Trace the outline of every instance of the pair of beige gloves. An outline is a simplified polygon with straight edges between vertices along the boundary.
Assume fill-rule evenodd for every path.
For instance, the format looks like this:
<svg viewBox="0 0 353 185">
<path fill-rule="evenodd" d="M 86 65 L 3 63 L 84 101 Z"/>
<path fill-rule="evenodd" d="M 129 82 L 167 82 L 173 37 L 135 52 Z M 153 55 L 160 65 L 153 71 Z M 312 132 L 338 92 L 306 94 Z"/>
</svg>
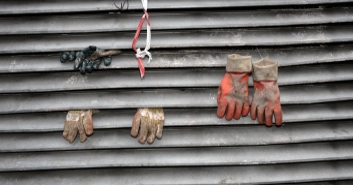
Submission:
<svg viewBox="0 0 353 185">
<path fill-rule="evenodd" d="M 164 113 L 162 108 L 139 108 L 133 119 L 132 124 L 131 134 L 134 138 L 138 136 L 138 141 L 143 145 L 147 140 L 147 143 L 152 144 L 157 136 L 160 140 L 162 137 L 164 122 Z M 93 124 L 92 115 L 96 112 L 91 110 L 73 110 L 68 112 L 64 126 L 63 137 L 71 143 L 74 141 L 78 132 L 80 135 L 80 141 L 85 142 L 87 138 L 87 135 L 93 135 Z"/>
</svg>

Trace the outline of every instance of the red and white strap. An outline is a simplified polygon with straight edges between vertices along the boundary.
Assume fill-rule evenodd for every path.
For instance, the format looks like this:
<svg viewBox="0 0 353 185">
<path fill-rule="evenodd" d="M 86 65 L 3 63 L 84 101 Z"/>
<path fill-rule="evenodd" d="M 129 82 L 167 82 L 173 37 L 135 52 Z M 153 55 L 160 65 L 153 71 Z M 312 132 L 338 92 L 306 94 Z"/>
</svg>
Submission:
<svg viewBox="0 0 353 185">
<path fill-rule="evenodd" d="M 148 64 L 152 59 L 152 56 L 150 52 L 148 51 L 150 48 L 151 35 L 151 31 L 150 24 L 149 15 L 147 11 L 147 6 L 148 0 L 141 0 L 143 5 L 144 10 L 144 14 L 140 20 L 139 24 L 136 31 L 132 44 L 132 48 L 136 53 L 136 57 L 138 60 L 138 64 L 140 72 L 141 78 L 143 78 L 145 73 L 145 70 L 144 65 L 142 59 L 147 55 L 149 58 Z M 140 48 L 136 48 L 136 44 L 140 34 L 145 18 L 147 21 L 147 31 L 146 46 L 144 50 L 142 52 Z"/>
</svg>

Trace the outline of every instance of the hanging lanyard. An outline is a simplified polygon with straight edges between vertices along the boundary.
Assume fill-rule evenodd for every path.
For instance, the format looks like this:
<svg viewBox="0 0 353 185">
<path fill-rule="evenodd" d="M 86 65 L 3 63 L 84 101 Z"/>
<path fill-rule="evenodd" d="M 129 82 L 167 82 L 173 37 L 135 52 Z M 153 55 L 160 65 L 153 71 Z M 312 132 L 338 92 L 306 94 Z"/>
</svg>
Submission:
<svg viewBox="0 0 353 185">
<path fill-rule="evenodd" d="M 142 59 L 147 55 L 149 58 L 148 64 L 152 60 L 152 56 L 150 52 L 148 51 L 150 48 L 151 35 L 151 31 L 150 24 L 149 15 L 147 11 L 147 4 L 148 0 L 141 0 L 143 5 L 144 10 L 144 14 L 141 18 L 134 37 L 132 44 L 132 48 L 136 53 L 136 57 L 138 60 L 138 64 L 140 72 L 141 78 L 143 78 L 145 73 L 145 70 L 144 65 Z M 144 50 L 142 52 L 140 48 L 136 48 L 136 44 L 140 34 L 145 18 L 147 21 L 147 31 L 146 46 Z"/>
</svg>

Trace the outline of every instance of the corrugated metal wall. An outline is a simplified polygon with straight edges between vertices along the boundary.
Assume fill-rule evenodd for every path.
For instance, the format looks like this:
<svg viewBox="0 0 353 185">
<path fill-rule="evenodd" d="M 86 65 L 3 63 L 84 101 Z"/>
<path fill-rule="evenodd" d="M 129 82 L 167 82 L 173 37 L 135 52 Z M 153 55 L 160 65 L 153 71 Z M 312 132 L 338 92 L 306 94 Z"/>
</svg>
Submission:
<svg viewBox="0 0 353 185">
<path fill-rule="evenodd" d="M 130 48 L 135 30 L 142 14 L 142 3 L 138 0 L 130 0 L 129 10 L 118 14 L 113 2 L 120 6 L 120 2 L 108 0 L 10 0 L 2 0 L 0 7 L 0 184 L 205 184 L 270 184 L 285 183 L 332 185 L 353 185 L 353 63 L 353 0 L 309 0 L 303 1 L 269 0 L 265 1 L 257 0 L 208 0 L 204 1 L 190 0 L 173 1 L 149 0 L 149 9 L 152 28 L 152 48 L 153 60 L 146 68 L 146 78 L 141 81 L 134 54 Z M 280 127 L 265 127 L 246 117 L 239 120 L 228 121 L 216 117 L 216 98 L 217 88 L 224 74 L 227 55 L 234 53 L 252 56 L 254 62 L 264 56 L 279 62 L 279 80 L 284 118 L 284 125 Z M 59 63 L 59 52 L 81 49 L 89 45 L 94 45 L 106 49 L 118 48 L 124 50 L 121 55 L 113 57 L 112 65 L 82 76 L 78 71 L 73 71 L 70 63 Z M 137 107 L 165 107 L 165 127 L 162 140 L 156 140 L 153 145 L 142 145 L 129 135 L 132 119 Z M 68 109 L 101 109 L 94 117 L 94 134 L 83 144 L 77 140 L 71 145 L 62 138 L 63 123 Z M 146 35 L 142 32 L 137 47 L 144 47 Z"/>
</svg>

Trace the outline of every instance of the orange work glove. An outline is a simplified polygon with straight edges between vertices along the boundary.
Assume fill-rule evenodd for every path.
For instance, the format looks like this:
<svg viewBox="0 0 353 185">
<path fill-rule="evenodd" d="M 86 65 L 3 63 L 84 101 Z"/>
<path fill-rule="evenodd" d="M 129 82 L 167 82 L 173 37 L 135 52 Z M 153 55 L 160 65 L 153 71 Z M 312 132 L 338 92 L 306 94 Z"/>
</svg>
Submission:
<svg viewBox="0 0 353 185">
<path fill-rule="evenodd" d="M 260 124 L 266 123 L 267 126 L 272 126 L 272 121 L 273 114 L 274 112 L 276 125 L 282 125 L 282 111 L 280 101 L 280 93 L 277 82 L 278 70 L 278 63 L 265 58 L 253 63 L 253 69 L 254 91 L 253 98 L 251 106 L 251 117 L 254 121 L 257 116 L 257 119 Z"/>
<path fill-rule="evenodd" d="M 82 142 L 86 141 L 87 137 L 87 135 L 89 135 L 93 134 L 92 110 L 75 110 L 73 111 L 68 111 L 65 122 L 64 127 L 63 136 L 65 139 L 71 143 L 75 140 L 78 131 L 80 134 L 80 141 Z"/>
<path fill-rule="evenodd" d="M 221 119 L 226 113 L 226 119 L 230 120 L 233 118 L 237 120 L 240 119 L 240 116 L 247 116 L 249 111 L 249 105 L 250 105 L 248 93 L 248 83 L 249 73 L 251 72 L 252 68 L 251 56 L 244 56 L 233 54 L 228 56 L 226 68 L 226 72 L 224 76 L 218 89 L 218 93 L 217 102 L 218 103 L 217 116 Z"/>
<path fill-rule="evenodd" d="M 154 142 L 155 138 L 156 137 L 160 139 L 162 138 L 162 135 L 164 123 L 164 115 L 163 108 L 139 108 L 133 119 L 132 124 L 131 135 L 136 138 L 139 134 L 138 141 L 142 144 L 143 144 L 147 141 L 148 144 L 152 144 Z"/>
</svg>

